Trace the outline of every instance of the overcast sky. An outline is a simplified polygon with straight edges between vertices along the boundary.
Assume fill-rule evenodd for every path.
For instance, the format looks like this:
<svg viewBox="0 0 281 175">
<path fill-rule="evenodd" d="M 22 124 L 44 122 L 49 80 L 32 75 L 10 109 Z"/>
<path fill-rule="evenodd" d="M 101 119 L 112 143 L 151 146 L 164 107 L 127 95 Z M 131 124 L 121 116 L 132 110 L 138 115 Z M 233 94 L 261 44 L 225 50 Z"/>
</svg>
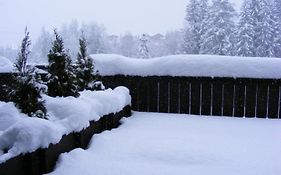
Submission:
<svg viewBox="0 0 281 175">
<path fill-rule="evenodd" d="M 27 25 L 33 39 L 33 40 L 39 35 L 42 27 L 44 27 L 49 30 L 60 27 L 64 23 L 70 22 L 74 19 L 81 23 L 84 22 L 96 22 L 105 26 L 108 34 L 123 34 L 127 32 L 130 32 L 134 34 L 147 33 L 152 34 L 165 32 L 182 28 L 183 24 L 183 20 L 185 13 L 185 8 L 189 0 L 0 0 L 0 45 L 9 45 L 14 47 L 17 46 L 23 36 L 24 27 Z M 241 0 L 230 0 L 239 5 Z"/>
</svg>

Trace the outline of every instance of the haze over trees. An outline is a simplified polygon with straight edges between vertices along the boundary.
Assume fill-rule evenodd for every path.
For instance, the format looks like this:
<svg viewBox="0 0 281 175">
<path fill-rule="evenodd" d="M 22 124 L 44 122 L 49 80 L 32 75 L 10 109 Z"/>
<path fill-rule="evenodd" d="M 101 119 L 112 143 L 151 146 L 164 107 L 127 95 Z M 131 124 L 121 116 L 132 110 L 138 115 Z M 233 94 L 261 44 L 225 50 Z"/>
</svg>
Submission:
<svg viewBox="0 0 281 175">
<path fill-rule="evenodd" d="M 184 19 L 185 23 L 183 28 L 176 31 L 170 31 L 165 34 L 160 34 L 146 35 L 147 41 L 146 46 L 149 53 L 149 57 L 158 57 L 167 55 L 184 54 L 209 54 L 257 57 L 281 57 L 281 2 L 278 0 L 244 0 L 243 4 L 239 13 L 235 10 L 234 5 L 227 0 L 187 0 L 186 15 Z M 64 47 L 69 50 L 70 57 L 75 61 L 79 47 L 79 38 L 82 30 L 87 40 L 87 48 L 89 54 L 111 53 L 123 55 L 129 57 L 140 57 L 140 47 L 142 44 L 141 35 L 136 35 L 129 33 L 122 35 L 111 35 L 107 33 L 105 27 L 94 23 L 79 24 L 76 20 L 68 24 L 64 24 L 58 31 L 64 39 Z M 52 35 L 43 28 L 41 34 L 33 45 L 30 62 L 37 63 L 48 63 L 47 56 L 52 45 Z M 0 47 L 0 55 L 15 61 L 17 50 L 7 47 Z"/>
</svg>

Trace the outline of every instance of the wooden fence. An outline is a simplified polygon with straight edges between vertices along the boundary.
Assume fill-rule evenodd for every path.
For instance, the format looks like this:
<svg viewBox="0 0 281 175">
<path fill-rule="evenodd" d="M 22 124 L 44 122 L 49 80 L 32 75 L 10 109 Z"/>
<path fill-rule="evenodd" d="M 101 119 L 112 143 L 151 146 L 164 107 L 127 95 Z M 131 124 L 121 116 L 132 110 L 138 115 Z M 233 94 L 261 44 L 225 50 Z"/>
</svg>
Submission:
<svg viewBox="0 0 281 175">
<path fill-rule="evenodd" d="M 112 88 L 122 85 L 128 87 L 130 90 L 132 98 L 132 109 L 136 111 L 158 112 L 171 113 L 181 113 L 198 115 L 219 116 L 231 116 L 253 118 L 268 118 L 277 119 L 281 118 L 280 107 L 280 93 L 281 81 L 276 79 L 268 79 L 230 78 L 193 77 L 171 77 L 167 76 L 163 77 L 152 76 L 150 77 L 128 76 L 116 75 L 118 76 L 106 76 L 102 77 L 102 80 L 105 85 Z"/>
<path fill-rule="evenodd" d="M 123 110 L 118 113 L 114 114 L 110 114 L 102 117 L 99 121 L 94 121 L 90 122 L 90 126 L 78 133 L 72 133 L 68 135 L 63 136 L 61 140 L 58 144 L 51 145 L 46 149 L 39 149 L 34 152 L 23 155 L 20 155 L 7 161 L 4 163 L 0 164 L 0 175 L 41 175 L 47 173 L 52 172 L 55 166 L 58 159 L 58 156 L 62 153 L 68 152 L 76 148 L 83 148 L 83 149 L 87 148 L 89 142 L 93 135 L 119 126 L 119 120 L 123 117 L 129 117 L 131 114 L 131 110 L 130 106 L 125 106 Z"/>
</svg>

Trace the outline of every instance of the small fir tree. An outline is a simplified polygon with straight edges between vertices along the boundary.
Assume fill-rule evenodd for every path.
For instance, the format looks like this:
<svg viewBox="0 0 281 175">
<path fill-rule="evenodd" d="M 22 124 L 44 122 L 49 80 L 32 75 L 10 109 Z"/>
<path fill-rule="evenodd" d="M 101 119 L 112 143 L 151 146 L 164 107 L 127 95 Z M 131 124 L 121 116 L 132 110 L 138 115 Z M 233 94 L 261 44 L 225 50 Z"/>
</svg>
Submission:
<svg viewBox="0 0 281 175">
<path fill-rule="evenodd" d="M 54 29 L 55 39 L 52 48 L 49 53 L 48 56 L 49 65 L 48 70 L 48 77 L 49 79 L 47 84 L 48 88 L 48 95 L 55 97 L 58 96 L 62 97 L 71 96 L 78 96 L 76 83 L 75 82 L 76 76 L 75 76 L 73 67 L 71 63 L 71 59 L 64 47 L 64 43 L 63 40 L 59 34 Z"/>
<path fill-rule="evenodd" d="M 35 72 L 33 68 L 28 68 L 27 65 L 27 61 L 30 53 L 30 48 L 31 42 L 29 34 L 29 33 L 26 28 L 25 31 L 25 35 L 22 41 L 20 51 L 18 55 L 18 59 L 16 61 L 15 66 L 17 73 L 16 77 L 15 77 L 17 84 L 17 85 L 14 89 L 11 94 L 11 99 L 20 110 L 24 113 L 31 117 L 35 117 L 44 118 L 46 117 L 46 109 L 44 106 L 44 101 L 42 100 L 41 93 L 43 89 L 43 85 L 42 87 L 38 82 L 36 82 L 37 78 L 37 74 Z"/>
<path fill-rule="evenodd" d="M 79 91 L 88 90 L 100 90 L 103 88 L 102 87 L 98 85 L 98 81 L 96 81 L 98 77 L 94 72 L 94 64 L 92 58 L 88 55 L 87 50 L 87 42 L 83 34 L 79 40 L 79 46 L 80 46 L 78 55 L 77 56 L 77 67 L 76 72 L 78 89 Z"/>
</svg>

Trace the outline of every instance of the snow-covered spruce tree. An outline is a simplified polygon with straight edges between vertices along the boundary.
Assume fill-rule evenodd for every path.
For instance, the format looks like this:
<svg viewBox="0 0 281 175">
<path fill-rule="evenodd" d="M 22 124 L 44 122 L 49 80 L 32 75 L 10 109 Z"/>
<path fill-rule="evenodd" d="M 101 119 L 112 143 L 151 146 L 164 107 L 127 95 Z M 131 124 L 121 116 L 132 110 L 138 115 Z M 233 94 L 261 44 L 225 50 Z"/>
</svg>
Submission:
<svg viewBox="0 0 281 175">
<path fill-rule="evenodd" d="M 274 0 L 271 5 L 272 5 L 273 12 L 272 10 L 274 21 L 276 21 L 277 25 L 275 27 L 275 33 L 274 50 L 274 56 L 277 57 L 281 58 L 281 9 L 280 11 L 281 7 L 281 1 L 279 0 Z"/>
<path fill-rule="evenodd" d="M 30 49 L 31 42 L 29 34 L 29 33 L 26 28 L 25 31 L 25 35 L 22 41 L 20 51 L 18 55 L 18 59 L 16 60 L 15 67 L 17 72 L 17 76 L 15 77 L 17 81 L 17 86 L 13 90 L 11 94 L 11 99 L 15 104 L 21 111 L 21 112 L 26 114 L 31 117 L 35 117 L 44 118 L 46 117 L 46 109 L 44 106 L 44 102 L 42 99 L 41 95 L 42 87 L 36 81 L 36 74 L 32 68 L 28 68 L 27 65 L 27 61 L 31 52 Z"/>
<path fill-rule="evenodd" d="M 78 96 L 76 82 L 75 84 L 76 77 L 74 73 L 74 69 L 72 64 L 71 59 L 64 47 L 64 45 L 62 37 L 58 34 L 56 30 L 54 30 L 55 38 L 53 42 L 53 46 L 48 55 L 49 66 L 48 67 L 48 79 L 49 79 L 47 84 L 48 88 L 48 95 L 54 97 L 58 96 L 62 97 L 71 96 Z"/>
<path fill-rule="evenodd" d="M 210 13 L 207 22 L 207 27 L 206 25 L 207 30 L 203 37 L 202 47 L 200 53 L 203 54 L 225 55 L 230 55 L 228 54 L 232 53 L 232 48 L 231 37 L 234 31 L 235 25 L 233 19 L 236 15 L 236 13 L 234 9 L 232 4 L 227 0 L 213 0 L 213 2 L 210 8 Z"/>
<path fill-rule="evenodd" d="M 278 24 L 276 20 L 276 18 L 272 12 L 273 12 L 272 6 L 270 4 L 267 0 L 252 0 L 252 5 L 254 5 L 250 8 L 254 9 L 253 14 L 254 24 L 255 30 L 254 45 L 255 43 L 256 52 L 255 56 L 264 57 L 274 57 L 275 55 L 275 46 L 278 34 L 278 27 L 277 29 Z"/>
<path fill-rule="evenodd" d="M 254 9 L 251 9 L 252 3 L 252 1 L 246 0 L 244 0 L 240 14 L 240 17 L 236 31 L 235 49 L 235 53 L 234 54 L 238 56 L 255 56 L 254 38 L 255 34 L 254 27 L 254 22 L 252 16 L 252 10 Z"/>
<path fill-rule="evenodd" d="M 143 34 L 140 38 L 139 54 L 139 58 L 144 58 L 142 59 L 149 58 L 150 58 L 150 55 L 147 44 L 148 44 L 148 36 L 145 34 Z"/>
<path fill-rule="evenodd" d="M 98 76 L 95 74 L 94 69 L 94 64 L 92 58 L 88 55 L 87 50 L 87 42 L 83 34 L 79 40 L 79 46 L 80 46 L 78 55 L 77 56 L 77 67 L 76 72 L 78 89 L 79 91 L 88 90 L 103 90 L 102 85 L 100 81 L 97 81 Z"/>
<path fill-rule="evenodd" d="M 191 0 L 186 9 L 186 16 L 185 18 L 186 22 L 186 26 L 184 30 L 184 39 L 182 47 L 183 52 L 187 54 L 199 54 L 200 52 L 203 38 L 201 37 L 205 34 L 207 25 L 206 24 L 208 17 L 208 0 Z"/>
</svg>

